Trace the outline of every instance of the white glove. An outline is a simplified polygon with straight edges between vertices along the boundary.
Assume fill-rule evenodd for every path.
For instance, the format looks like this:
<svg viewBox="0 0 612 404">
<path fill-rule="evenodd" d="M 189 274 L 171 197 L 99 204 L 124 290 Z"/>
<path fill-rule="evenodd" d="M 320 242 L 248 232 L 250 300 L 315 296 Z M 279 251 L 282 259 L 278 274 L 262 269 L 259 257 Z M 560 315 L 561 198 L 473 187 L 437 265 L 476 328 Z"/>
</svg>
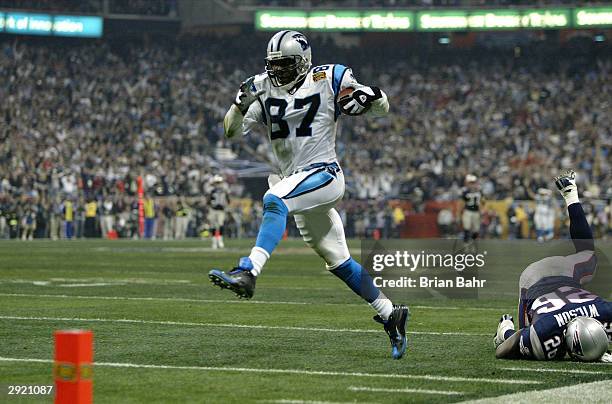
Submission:
<svg viewBox="0 0 612 404">
<path fill-rule="evenodd" d="M 498 325 L 497 331 L 495 335 L 493 340 L 495 349 L 505 341 L 505 334 L 507 330 L 516 330 L 514 325 L 512 316 L 508 314 L 504 314 L 501 318 Z"/>
<path fill-rule="evenodd" d="M 243 82 L 241 84 L 234 103 L 239 109 L 243 116 L 247 113 L 250 105 L 257 100 L 259 96 L 265 92 L 263 89 L 256 92 L 252 92 L 254 77 L 250 77 L 250 78 Z"/>
<path fill-rule="evenodd" d="M 371 106 L 372 102 L 378 99 L 382 98 L 382 91 L 377 87 L 371 87 L 363 86 L 353 91 L 350 97 L 345 97 L 337 101 L 340 108 L 343 113 L 349 115 L 360 115 L 366 112 Z"/>
</svg>

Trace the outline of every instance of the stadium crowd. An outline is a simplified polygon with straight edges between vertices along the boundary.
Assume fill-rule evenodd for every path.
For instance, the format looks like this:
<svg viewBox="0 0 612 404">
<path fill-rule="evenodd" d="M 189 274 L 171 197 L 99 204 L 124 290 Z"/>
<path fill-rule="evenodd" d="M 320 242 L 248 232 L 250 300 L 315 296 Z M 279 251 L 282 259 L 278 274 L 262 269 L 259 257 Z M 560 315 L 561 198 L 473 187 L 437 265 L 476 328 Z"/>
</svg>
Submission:
<svg viewBox="0 0 612 404">
<path fill-rule="evenodd" d="M 76 235 L 106 234 L 102 217 L 111 215 L 119 237 L 135 236 L 136 177 L 142 174 L 148 194 L 156 198 L 154 216 L 173 224 L 166 236 L 198 235 L 206 227 L 203 197 L 213 174 L 226 173 L 232 197 L 242 197 L 240 181 L 224 168 L 224 161 L 218 159 L 218 150 L 231 150 L 231 154 L 247 160 L 271 160 L 269 146 L 263 133 L 237 141 L 223 139 L 221 121 L 239 83 L 249 75 L 262 70 L 263 37 L 249 36 L 233 41 L 219 41 L 212 37 L 184 38 L 177 43 L 160 41 L 154 43 L 97 41 L 7 40 L 0 44 L 0 113 L 4 119 L 0 135 L 0 237 L 53 236 L 56 227 L 66 219 L 66 202 L 72 205 Z M 347 178 L 347 195 L 342 209 L 351 235 L 365 234 L 371 226 L 393 235 L 401 223 L 401 215 L 385 204 L 385 199 L 407 199 L 418 212 L 428 200 L 446 201 L 459 199 L 466 173 L 478 174 L 485 199 L 526 200 L 538 187 L 550 187 L 550 177 L 561 168 L 576 167 L 589 197 L 606 200 L 612 198 L 612 116 L 611 112 L 612 62 L 609 57 L 555 55 L 554 60 L 536 50 L 522 57 L 488 50 L 477 55 L 466 51 L 421 55 L 372 48 L 366 60 L 358 51 L 342 49 L 323 39 L 314 41 L 314 63 L 339 61 L 351 66 L 359 81 L 379 85 L 390 96 L 391 114 L 383 119 L 342 119 L 337 150 Z M 231 207 L 237 234 L 252 235 L 257 228 L 259 201 Z M 98 223 L 93 234 L 87 231 L 86 217 L 93 213 Z M 184 216 L 189 218 L 187 226 L 175 224 Z"/>
</svg>

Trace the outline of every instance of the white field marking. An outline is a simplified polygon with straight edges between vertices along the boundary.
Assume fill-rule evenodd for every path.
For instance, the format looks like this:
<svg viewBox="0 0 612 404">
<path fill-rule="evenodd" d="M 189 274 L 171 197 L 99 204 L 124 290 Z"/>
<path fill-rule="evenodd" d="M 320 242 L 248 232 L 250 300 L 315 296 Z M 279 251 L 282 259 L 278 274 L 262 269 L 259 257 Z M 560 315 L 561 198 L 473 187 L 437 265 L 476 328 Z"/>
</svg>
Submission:
<svg viewBox="0 0 612 404">
<path fill-rule="evenodd" d="M 542 368 L 531 368 L 527 367 L 523 368 L 519 367 L 505 367 L 499 369 L 508 371 L 533 372 L 546 372 L 559 373 L 582 374 L 603 374 L 612 375 L 612 369 L 609 371 L 581 370 L 583 369 L 564 369 Z M 612 367 L 609 363 L 608 365 Z"/>
<path fill-rule="evenodd" d="M 599 403 L 610 403 L 612 387 L 612 380 L 599 381 L 586 383 L 582 383 L 569 386 L 542 390 L 536 390 L 516 393 L 470 401 L 464 403 L 481 404 L 498 404 L 502 403 L 525 404 L 537 403 L 540 404 L 557 404 L 561 402 L 582 403 L 586 404 Z"/>
<path fill-rule="evenodd" d="M 365 392 L 378 392 L 401 393 L 411 393 L 422 394 L 445 395 L 461 395 L 465 393 L 456 391 L 434 390 L 423 389 L 405 388 L 385 388 L 367 387 L 353 386 L 349 386 L 347 390 L 358 392 L 362 391 Z"/>
<path fill-rule="evenodd" d="M 64 286 L 56 283 L 71 284 L 80 284 L 83 286 L 89 286 L 94 283 L 104 283 L 109 285 L 114 284 L 118 285 L 133 284 L 147 284 L 154 285 L 183 284 L 191 286 L 193 282 L 189 280 L 177 279 L 164 279 L 142 278 L 120 278 L 114 279 L 95 277 L 97 278 L 50 278 L 46 280 L 9 279 L 1 281 L 5 283 L 22 284 L 32 284 L 38 286 Z"/>
<path fill-rule="evenodd" d="M 117 286 L 126 285 L 123 283 L 75 283 L 71 283 L 69 284 L 60 284 L 55 286 L 60 287 L 65 287 L 69 288 L 74 287 L 89 287 L 110 286 Z"/>
<path fill-rule="evenodd" d="M 371 329 L 325 328 L 309 327 L 287 326 L 276 326 L 258 325 L 225 323 L 209 323 L 187 322 L 151 320 L 131 319 L 77 318 L 51 317 L 38 317 L 10 316 L 0 315 L 0 319 L 30 321 L 54 321 L 95 322 L 123 323 L 140 324 L 167 325 L 206 327 L 235 328 L 275 330 L 304 331 L 322 332 L 355 333 L 380 333 L 380 331 Z M 476 334 L 457 332 L 439 332 L 417 331 L 407 331 L 408 334 L 417 335 L 463 336 L 490 336 L 487 334 Z"/>
<path fill-rule="evenodd" d="M 368 378 L 399 379 L 425 380 L 476 383 L 477 382 L 499 384 L 531 384 L 529 385 L 541 384 L 542 382 L 534 380 L 524 380 L 516 379 L 512 380 L 504 379 L 475 378 L 467 377 L 451 377 L 432 375 L 418 375 L 387 373 L 389 374 L 373 373 L 328 371 L 322 371 L 299 369 L 252 368 L 228 367 L 198 366 L 187 366 L 125 363 L 103 362 L 95 362 L 93 366 L 128 368 L 159 369 L 182 370 L 218 371 L 233 372 L 281 374 L 293 374 L 319 376 L 361 377 Z M 51 363 L 54 361 L 48 359 L 20 358 L 0 357 L 0 362 L 22 362 Z"/>
<path fill-rule="evenodd" d="M 54 294 L 32 294 L 10 293 L 0 293 L 0 296 L 11 297 L 28 297 L 51 298 L 83 299 L 100 300 L 121 300 L 144 301 L 180 302 L 209 303 L 214 303 L 227 304 L 231 303 L 244 304 L 257 304 L 300 305 L 310 305 L 312 303 L 303 302 L 264 301 L 250 300 L 237 300 L 203 299 L 181 298 L 140 297 L 110 296 L 90 296 L 76 295 Z M 322 304 L 335 305 L 340 305 L 333 303 L 324 303 Z"/>
<path fill-rule="evenodd" d="M 236 299 L 230 300 L 210 299 L 174 298 L 150 297 L 137 297 L 115 296 L 84 296 L 56 294 L 34 294 L 12 293 L 0 293 L 0 296 L 11 297 L 30 297 L 53 298 L 93 299 L 106 300 L 125 300 L 148 301 L 165 301 L 188 302 L 210 303 L 231 304 L 262 304 L 291 305 L 315 305 L 338 306 L 347 306 L 364 307 L 364 304 L 348 303 L 306 302 L 283 301 L 240 300 Z M 410 309 L 429 310 L 442 310 L 491 311 L 502 312 L 508 309 L 480 308 L 443 307 L 441 306 L 424 306 L 410 305 Z"/>
<path fill-rule="evenodd" d="M 109 281 L 116 282 L 128 283 L 141 284 L 166 284 L 171 283 L 188 284 L 193 282 L 189 280 L 179 279 L 139 278 L 114 278 Z M 55 282 L 77 283 L 90 282 L 107 282 L 110 280 L 108 278 L 96 277 L 92 277 L 88 278 L 51 278 L 48 280 Z"/>
<path fill-rule="evenodd" d="M 144 252 L 167 253 L 235 253 L 244 252 L 248 248 L 238 248 L 232 247 L 221 250 L 208 247 L 167 247 L 145 246 L 141 246 L 137 247 L 95 247 L 91 249 L 100 252 L 116 252 L 120 253 L 125 252 Z M 281 247 L 274 251 L 275 255 L 309 255 L 316 256 L 316 253 L 310 247 Z M 357 249 L 350 249 L 350 253 L 356 256 L 360 255 L 361 250 Z"/>
<path fill-rule="evenodd" d="M 287 404 L 353 404 L 357 403 L 362 404 L 376 404 L 371 402 L 355 402 L 357 401 L 344 402 L 319 401 L 292 399 L 277 399 L 275 400 L 259 400 L 258 402 L 266 403 Z"/>
</svg>

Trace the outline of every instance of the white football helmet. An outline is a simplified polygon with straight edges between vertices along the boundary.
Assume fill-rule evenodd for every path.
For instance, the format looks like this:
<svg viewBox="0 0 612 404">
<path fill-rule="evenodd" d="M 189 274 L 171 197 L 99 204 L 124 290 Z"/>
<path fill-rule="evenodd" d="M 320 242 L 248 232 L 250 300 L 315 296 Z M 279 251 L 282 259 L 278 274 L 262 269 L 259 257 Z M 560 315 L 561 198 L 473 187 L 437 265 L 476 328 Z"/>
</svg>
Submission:
<svg viewBox="0 0 612 404">
<path fill-rule="evenodd" d="M 593 318 L 580 316 L 573 319 L 568 323 L 565 336 L 565 341 L 569 355 L 576 360 L 585 361 L 596 361 L 600 359 L 608 349 L 608 338 L 605 330 L 601 322 Z"/>
<path fill-rule="evenodd" d="M 465 178 L 465 182 L 468 183 L 473 183 L 477 182 L 478 178 L 473 174 L 467 174 Z"/>
<path fill-rule="evenodd" d="M 297 31 L 285 30 L 277 33 L 271 38 L 267 46 L 267 56 L 265 59 L 265 68 L 269 78 L 275 87 L 282 87 L 288 89 L 292 87 L 308 73 L 312 64 L 311 59 L 311 47 L 306 37 Z"/>
</svg>

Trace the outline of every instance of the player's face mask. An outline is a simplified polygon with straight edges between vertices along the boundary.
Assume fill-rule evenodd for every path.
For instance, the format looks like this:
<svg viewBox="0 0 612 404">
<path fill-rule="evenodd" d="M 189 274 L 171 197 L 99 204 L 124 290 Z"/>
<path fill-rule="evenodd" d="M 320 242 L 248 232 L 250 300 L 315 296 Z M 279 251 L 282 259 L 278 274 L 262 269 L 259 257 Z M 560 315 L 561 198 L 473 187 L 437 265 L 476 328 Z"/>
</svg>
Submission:
<svg viewBox="0 0 612 404">
<path fill-rule="evenodd" d="M 269 78 L 275 87 L 281 87 L 295 82 L 303 73 L 306 62 L 302 57 L 296 55 L 294 56 L 287 56 L 276 58 L 265 58 L 265 67 Z"/>
</svg>

